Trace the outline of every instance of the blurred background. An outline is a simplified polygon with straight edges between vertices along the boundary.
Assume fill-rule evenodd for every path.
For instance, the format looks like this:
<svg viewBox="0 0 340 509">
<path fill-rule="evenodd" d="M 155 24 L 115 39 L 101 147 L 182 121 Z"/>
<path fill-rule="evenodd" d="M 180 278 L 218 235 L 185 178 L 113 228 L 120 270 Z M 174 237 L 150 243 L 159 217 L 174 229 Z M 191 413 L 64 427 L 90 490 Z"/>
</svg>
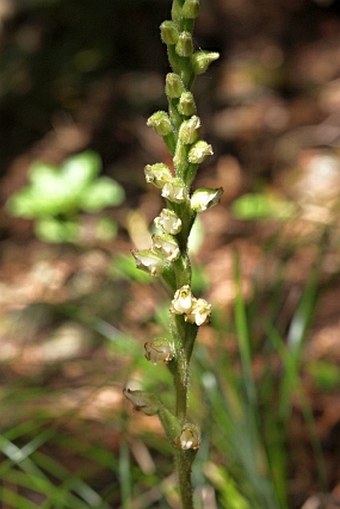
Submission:
<svg viewBox="0 0 340 509">
<path fill-rule="evenodd" d="M 179 508 L 171 454 L 156 418 L 138 415 L 122 399 L 122 388 L 128 379 L 137 379 L 169 400 L 172 382 L 164 366 L 152 366 L 143 357 L 143 343 L 166 330 L 168 301 L 159 284 L 135 268 L 129 249 L 149 246 L 149 227 L 162 206 L 159 194 L 144 182 L 143 165 L 170 159 L 163 142 L 144 125 L 149 114 L 166 106 L 163 85 L 168 66 L 158 27 L 170 14 L 170 0 L 2 0 L 0 4 L 0 397 L 0 506 L 4 509 L 79 509 L 92 507 L 104 509 Z M 195 292 L 213 303 L 212 324 L 201 329 L 193 362 L 191 415 L 203 427 L 202 443 L 193 472 L 197 509 L 334 509 L 340 505 L 340 255 L 339 195 L 340 187 L 340 10 L 337 0 L 203 0 L 195 32 L 195 47 L 221 52 L 221 58 L 193 85 L 205 138 L 213 145 L 215 155 L 201 167 L 196 186 L 224 187 L 221 204 L 201 215 L 192 237 Z"/>
</svg>

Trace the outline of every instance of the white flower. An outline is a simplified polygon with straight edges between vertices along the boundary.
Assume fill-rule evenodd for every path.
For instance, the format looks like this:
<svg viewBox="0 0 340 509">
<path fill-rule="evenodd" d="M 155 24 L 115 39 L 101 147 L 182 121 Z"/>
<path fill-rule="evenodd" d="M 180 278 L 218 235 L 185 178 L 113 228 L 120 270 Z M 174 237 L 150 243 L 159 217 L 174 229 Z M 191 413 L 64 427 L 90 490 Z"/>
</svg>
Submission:
<svg viewBox="0 0 340 509">
<path fill-rule="evenodd" d="M 144 250 L 132 250 L 132 254 L 135 258 L 137 267 L 147 272 L 153 276 L 157 276 L 162 272 L 165 267 L 165 262 L 164 257 L 159 254 L 154 252 L 152 249 L 146 249 Z"/>
<path fill-rule="evenodd" d="M 194 298 L 192 294 L 191 289 L 189 285 L 184 285 L 179 289 L 175 292 L 174 297 L 171 303 L 170 311 L 176 314 L 185 314 L 191 311 L 193 303 Z"/>
<path fill-rule="evenodd" d="M 198 326 L 200 326 L 207 322 L 210 317 L 212 306 L 206 300 L 201 298 L 197 299 L 194 298 L 192 302 L 192 306 L 185 316 L 185 321 L 194 324 L 194 323 Z"/>
<path fill-rule="evenodd" d="M 145 166 L 144 170 L 146 182 L 152 184 L 159 188 L 163 188 L 164 184 L 173 178 L 171 174 L 170 169 L 166 164 L 162 163 L 157 163 L 153 164 L 149 164 Z"/>
<path fill-rule="evenodd" d="M 219 200 L 223 192 L 222 188 L 213 189 L 205 188 L 198 188 L 192 195 L 190 201 L 192 210 L 196 212 L 200 212 L 204 211 L 218 203 Z"/>
<path fill-rule="evenodd" d="M 178 258 L 180 254 L 180 250 L 178 245 L 175 239 L 171 235 L 165 234 L 155 234 L 152 236 L 153 244 L 153 250 L 161 254 L 169 261 L 173 261 Z"/>
<path fill-rule="evenodd" d="M 181 219 L 177 216 L 175 212 L 169 209 L 163 208 L 159 216 L 155 218 L 154 223 L 157 228 L 162 228 L 167 234 L 175 235 L 179 233 L 182 227 L 182 223 Z"/>
<path fill-rule="evenodd" d="M 186 200 L 187 194 L 186 188 L 183 180 L 179 178 L 175 177 L 168 180 L 164 185 L 161 192 L 162 196 L 172 202 L 180 203 Z"/>
<path fill-rule="evenodd" d="M 200 140 L 195 143 L 191 148 L 188 154 L 188 159 L 190 163 L 195 164 L 200 164 L 204 161 L 205 161 L 208 156 L 213 155 L 213 150 L 211 145 L 206 142 L 202 140 Z"/>
</svg>

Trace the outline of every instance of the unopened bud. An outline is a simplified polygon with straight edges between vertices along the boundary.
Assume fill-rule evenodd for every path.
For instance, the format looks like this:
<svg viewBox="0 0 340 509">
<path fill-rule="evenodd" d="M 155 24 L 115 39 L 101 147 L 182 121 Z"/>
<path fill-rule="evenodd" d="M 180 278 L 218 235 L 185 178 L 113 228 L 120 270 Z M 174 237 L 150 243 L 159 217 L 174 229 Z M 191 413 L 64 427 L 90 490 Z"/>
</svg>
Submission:
<svg viewBox="0 0 340 509">
<path fill-rule="evenodd" d="M 148 127 L 152 127 L 158 135 L 162 136 L 166 136 L 172 132 L 172 125 L 168 114 L 164 111 L 157 111 L 149 117 L 147 121 L 147 125 Z"/>
<path fill-rule="evenodd" d="M 199 13 L 200 4 L 199 0 L 185 0 L 185 1 L 182 8 L 182 13 L 183 17 L 189 19 L 196 19 Z"/>
<path fill-rule="evenodd" d="M 183 121 L 179 129 L 178 139 L 184 144 L 192 144 L 197 140 L 198 136 L 198 130 L 201 124 L 199 116 L 194 115 L 189 119 Z"/>
<path fill-rule="evenodd" d="M 214 189 L 206 188 L 200 188 L 195 190 L 191 197 L 190 201 L 192 210 L 196 212 L 202 212 L 215 205 L 218 203 L 223 193 L 223 189 L 221 188 Z"/>
<path fill-rule="evenodd" d="M 205 161 L 207 157 L 213 155 L 213 151 L 212 146 L 203 140 L 200 140 L 195 143 L 191 148 L 188 154 L 188 159 L 190 163 L 195 164 L 200 164 Z"/>
<path fill-rule="evenodd" d="M 168 363 L 174 358 L 173 350 L 170 345 L 166 340 L 162 338 L 158 338 L 151 342 L 147 342 L 144 344 L 145 354 L 146 359 L 155 364 L 161 362 Z"/>
<path fill-rule="evenodd" d="M 196 112 L 196 105 L 194 100 L 193 95 L 190 91 L 186 91 L 181 94 L 177 108 L 179 112 L 181 115 L 190 116 L 195 114 Z"/>
<path fill-rule="evenodd" d="M 165 86 L 165 92 L 167 96 L 171 99 L 179 98 L 184 91 L 185 91 L 185 88 L 180 76 L 175 73 L 169 73 L 166 75 Z"/>
<path fill-rule="evenodd" d="M 179 56 L 184 57 L 189 57 L 192 55 L 193 51 L 193 43 L 191 33 L 186 31 L 184 31 L 179 34 L 178 40 L 176 44 L 176 52 Z"/>
<path fill-rule="evenodd" d="M 219 58 L 219 53 L 215 52 L 204 51 L 201 51 L 194 53 L 191 58 L 191 61 L 193 68 L 195 74 L 198 75 L 205 73 L 208 68 L 212 62 L 213 62 Z"/>
<path fill-rule="evenodd" d="M 161 37 L 162 42 L 168 45 L 173 45 L 177 43 L 179 37 L 179 33 L 177 29 L 176 25 L 173 21 L 167 20 L 160 25 Z"/>
</svg>

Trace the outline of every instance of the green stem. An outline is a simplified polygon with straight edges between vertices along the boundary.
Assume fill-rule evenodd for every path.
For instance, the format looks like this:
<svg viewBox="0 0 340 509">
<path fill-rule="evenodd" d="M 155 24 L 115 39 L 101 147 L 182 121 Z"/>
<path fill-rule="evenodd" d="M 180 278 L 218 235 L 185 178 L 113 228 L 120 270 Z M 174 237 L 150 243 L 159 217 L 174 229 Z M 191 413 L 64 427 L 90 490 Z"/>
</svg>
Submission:
<svg viewBox="0 0 340 509">
<path fill-rule="evenodd" d="M 177 362 L 176 371 L 174 375 L 174 384 L 176 392 L 176 415 L 179 421 L 184 424 L 186 420 L 187 411 L 188 387 L 189 377 L 188 370 L 188 366 L 184 350 L 181 345 L 177 351 Z"/>
<path fill-rule="evenodd" d="M 193 459 L 193 455 L 191 451 L 178 450 L 175 455 L 176 465 L 178 473 L 180 494 L 181 498 L 182 505 L 182 509 L 194 509 L 193 500 L 193 494 L 191 478 L 191 467 Z"/>
</svg>

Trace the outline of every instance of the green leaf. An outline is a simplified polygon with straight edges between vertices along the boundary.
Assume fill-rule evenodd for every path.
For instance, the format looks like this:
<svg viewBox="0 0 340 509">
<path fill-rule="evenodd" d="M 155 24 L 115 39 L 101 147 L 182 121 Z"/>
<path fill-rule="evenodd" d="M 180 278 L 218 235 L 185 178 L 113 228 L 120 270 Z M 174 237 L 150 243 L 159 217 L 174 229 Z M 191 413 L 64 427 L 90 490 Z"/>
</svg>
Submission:
<svg viewBox="0 0 340 509">
<path fill-rule="evenodd" d="M 61 175 L 64 185 L 68 185 L 76 191 L 81 191 L 91 183 L 99 173 L 101 168 L 101 161 L 99 156 L 94 151 L 86 151 L 71 157 L 64 162 L 61 167 Z"/>
<path fill-rule="evenodd" d="M 46 217 L 36 222 L 35 228 L 35 232 L 38 238 L 46 242 L 56 243 L 65 242 L 76 242 L 78 237 L 78 227 L 77 223 L 69 221 L 60 221 L 52 217 Z"/>
<path fill-rule="evenodd" d="M 296 211 L 294 204 L 272 194 L 258 193 L 248 193 L 235 200 L 231 206 L 231 210 L 234 217 L 241 220 L 275 219 L 279 219 L 284 220 L 293 217 Z"/>
<path fill-rule="evenodd" d="M 340 388 L 340 374 L 339 367 L 329 362 L 323 361 L 314 361 L 308 366 L 308 370 L 312 377 L 318 388 L 324 391 L 328 391 Z"/>
<path fill-rule="evenodd" d="M 125 197 L 123 189 L 117 182 L 107 177 L 102 177 L 84 190 L 79 198 L 79 207 L 88 212 L 97 212 L 108 206 L 116 206 L 122 203 Z"/>
<path fill-rule="evenodd" d="M 95 236 L 99 241 L 103 241 L 104 242 L 112 240 L 117 234 L 117 223 L 113 220 L 109 218 L 100 218 L 97 223 L 95 229 Z"/>
</svg>

